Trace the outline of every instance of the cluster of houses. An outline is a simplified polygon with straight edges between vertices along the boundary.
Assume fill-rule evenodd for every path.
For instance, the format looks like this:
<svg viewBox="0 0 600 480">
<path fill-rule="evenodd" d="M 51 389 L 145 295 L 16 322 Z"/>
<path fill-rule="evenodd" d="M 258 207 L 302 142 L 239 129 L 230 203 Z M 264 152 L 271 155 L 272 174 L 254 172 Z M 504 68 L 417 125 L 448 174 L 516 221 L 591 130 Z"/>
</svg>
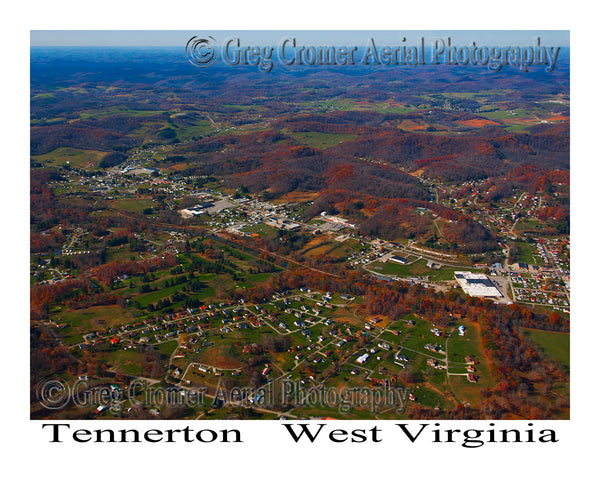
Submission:
<svg viewBox="0 0 600 480">
<path fill-rule="evenodd" d="M 474 374 L 475 370 L 474 364 L 475 366 L 475 359 L 472 355 L 468 355 L 465 357 L 465 361 L 467 364 L 467 377 L 468 381 L 472 383 L 476 383 L 477 382 L 477 378 Z"/>
</svg>

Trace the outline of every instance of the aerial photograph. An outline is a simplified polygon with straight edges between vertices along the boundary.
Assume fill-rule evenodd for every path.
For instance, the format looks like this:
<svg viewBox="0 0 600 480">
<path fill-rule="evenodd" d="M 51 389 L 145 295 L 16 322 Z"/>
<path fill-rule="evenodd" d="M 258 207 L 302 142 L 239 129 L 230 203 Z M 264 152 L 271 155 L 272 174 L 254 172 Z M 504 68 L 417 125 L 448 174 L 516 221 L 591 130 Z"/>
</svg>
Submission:
<svg viewBox="0 0 600 480">
<path fill-rule="evenodd" d="M 387 31 L 258 31 L 82 31 L 32 30 L 30 48 L 29 306 L 30 418 L 36 420 L 311 420 L 562 420 L 570 417 L 570 31 Z"/>
</svg>

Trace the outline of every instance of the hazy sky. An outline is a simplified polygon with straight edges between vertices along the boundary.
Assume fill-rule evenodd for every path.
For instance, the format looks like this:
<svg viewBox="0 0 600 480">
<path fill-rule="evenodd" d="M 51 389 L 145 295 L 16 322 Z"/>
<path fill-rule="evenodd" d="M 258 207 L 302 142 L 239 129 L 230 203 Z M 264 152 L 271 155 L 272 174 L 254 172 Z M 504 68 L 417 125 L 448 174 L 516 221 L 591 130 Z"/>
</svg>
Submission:
<svg viewBox="0 0 600 480">
<path fill-rule="evenodd" d="M 165 30 L 31 30 L 31 46 L 182 46 L 193 36 L 213 36 L 219 43 L 230 37 L 238 37 L 244 44 L 276 45 L 284 38 L 294 36 L 306 45 L 363 45 L 372 36 L 378 44 L 398 45 L 404 36 L 407 44 L 414 44 L 422 36 L 428 43 L 432 38 L 443 37 L 450 37 L 455 45 L 469 45 L 474 42 L 481 46 L 531 45 L 538 36 L 544 46 L 570 46 L 569 30 L 536 30 L 496 31 L 456 30 L 452 31 L 412 30 L 387 31 L 383 30 L 363 30 L 353 31 L 335 30 L 325 31 L 293 30 L 289 31 L 213 30 L 198 31 L 186 30 L 169 31 Z"/>
</svg>

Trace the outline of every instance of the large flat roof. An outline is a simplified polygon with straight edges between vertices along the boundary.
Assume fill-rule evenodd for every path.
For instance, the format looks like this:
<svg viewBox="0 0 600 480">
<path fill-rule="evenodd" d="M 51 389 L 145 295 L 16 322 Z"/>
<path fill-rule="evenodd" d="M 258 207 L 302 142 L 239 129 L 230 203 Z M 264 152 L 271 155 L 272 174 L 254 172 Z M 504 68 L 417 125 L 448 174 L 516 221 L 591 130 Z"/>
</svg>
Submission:
<svg viewBox="0 0 600 480">
<path fill-rule="evenodd" d="M 489 278 L 485 274 L 460 271 L 456 271 L 454 275 L 459 284 L 466 294 L 478 297 L 502 297 L 501 293 Z"/>
</svg>

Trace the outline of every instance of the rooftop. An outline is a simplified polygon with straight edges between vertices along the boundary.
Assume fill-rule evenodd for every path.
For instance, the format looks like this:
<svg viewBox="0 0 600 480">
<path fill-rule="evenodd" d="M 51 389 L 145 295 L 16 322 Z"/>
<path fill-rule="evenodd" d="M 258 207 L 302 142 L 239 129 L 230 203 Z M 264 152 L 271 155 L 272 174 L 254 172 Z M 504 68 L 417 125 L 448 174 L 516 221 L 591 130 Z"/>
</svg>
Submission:
<svg viewBox="0 0 600 480">
<path fill-rule="evenodd" d="M 502 295 L 490 279 L 484 274 L 460 271 L 456 271 L 454 275 L 459 284 L 466 294 L 477 297 L 502 297 Z"/>
</svg>

